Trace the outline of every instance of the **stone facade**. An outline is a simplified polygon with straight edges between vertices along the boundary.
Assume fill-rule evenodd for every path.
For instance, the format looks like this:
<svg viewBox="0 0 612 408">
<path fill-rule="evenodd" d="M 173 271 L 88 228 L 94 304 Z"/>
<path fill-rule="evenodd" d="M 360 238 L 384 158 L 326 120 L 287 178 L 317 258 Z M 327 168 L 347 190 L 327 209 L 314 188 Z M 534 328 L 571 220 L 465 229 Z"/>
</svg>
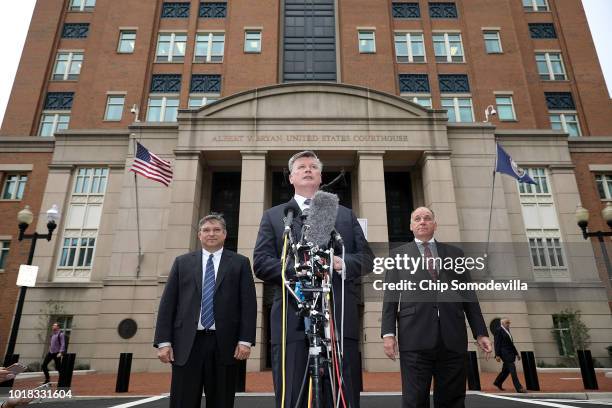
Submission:
<svg viewBox="0 0 612 408">
<path fill-rule="evenodd" d="M 40 310 L 49 299 L 62 304 L 65 313 L 73 316 L 71 350 L 97 370 L 113 371 L 119 352 L 134 352 L 134 369 L 152 371 L 165 369 L 155 358 L 150 346 L 154 328 L 155 312 L 173 257 L 196 248 L 196 221 L 210 209 L 210 175 L 229 168 L 241 171 L 238 251 L 251 257 L 259 221 L 269 199 L 271 170 L 281 167 L 295 150 L 315 147 L 328 170 L 342 166 L 357 172 L 353 206 L 358 217 L 368 219 L 368 241 L 383 244 L 388 240 L 384 181 L 385 172 L 400 167 L 420 175 L 416 180 L 414 205 L 428 205 L 437 212 L 439 240 L 451 242 L 485 242 L 491 181 L 496 139 L 522 164 L 548 167 L 563 240 L 568 243 L 583 241 L 573 219 L 575 205 L 580 199 L 566 136 L 548 131 L 501 131 L 488 124 L 449 125 L 442 111 L 428 110 L 397 97 L 356 87 L 320 83 L 275 86 L 243 93 L 196 111 L 182 111 L 177 126 L 159 126 L 150 123 L 134 124 L 128 132 L 90 132 L 68 131 L 57 138 L 43 203 L 68 202 L 77 166 L 110 165 L 93 265 L 88 278 L 63 279 L 57 269 L 64 223 L 51 244 L 37 250 L 35 263 L 41 266 L 38 287 L 29 291 L 18 348 L 25 359 L 34 359 L 41 353 L 36 324 Z M 522 350 L 534 350 L 538 358 L 551 363 L 559 359 L 552 333 L 552 315 L 568 307 L 578 307 L 596 331 L 592 332 L 594 357 L 603 359 L 611 329 L 605 290 L 600 283 L 590 246 L 585 245 L 586 254 L 571 256 L 581 267 L 568 267 L 569 281 L 535 279 L 529 264 L 518 259 L 504 269 L 505 279 L 516 278 L 531 282 L 533 295 L 506 302 L 482 301 L 486 322 L 503 314 L 513 318 L 516 336 Z M 494 194 L 492 242 L 518 243 L 526 241 L 516 182 L 499 174 Z M 138 260 L 134 176 L 129 170 L 133 157 L 135 139 L 173 164 L 176 177 L 169 188 L 140 177 L 138 181 L 139 207 L 143 254 L 137 278 Z M 384 357 L 380 336 L 380 302 L 366 301 L 363 306 L 363 337 L 361 341 L 364 369 L 371 371 L 395 370 L 399 368 Z M 259 304 L 257 344 L 247 367 L 252 371 L 264 369 L 266 336 L 262 304 L 263 282 L 256 282 Z M 117 333 L 117 324 L 126 317 L 136 320 L 139 329 L 135 337 L 124 341 Z M 539 302 L 553 293 L 562 293 L 555 303 Z M 482 369 L 495 369 L 495 364 L 482 361 Z M 567 294 L 570 289 L 581 293 L 572 297 Z M 314 107 L 305 112 L 303 106 Z"/>
</svg>

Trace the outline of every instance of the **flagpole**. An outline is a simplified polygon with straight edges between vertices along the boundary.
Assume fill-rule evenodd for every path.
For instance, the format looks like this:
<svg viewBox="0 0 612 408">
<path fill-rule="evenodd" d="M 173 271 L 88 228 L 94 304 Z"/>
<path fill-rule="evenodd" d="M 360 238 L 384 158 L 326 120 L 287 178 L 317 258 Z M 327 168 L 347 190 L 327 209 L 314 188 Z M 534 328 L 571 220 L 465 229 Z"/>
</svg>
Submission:
<svg viewBox="0 0 612 408">
<path fill-rule="evenodd" d="M 140 274 L 141 266 L 141 253 L 142 255 L 141 246 L 140 230 L 139 215 L 139 206 L 138 191 L 137 174 L 135 171 L 134 174 L 135 198 L 136 200 L 136 214 L 137 236 L 138 252 L 137 259 L 137 263 L 136 278 L 138 279 Z M 137 142 L 134 138 L 134 158 L 136 158 L 137 150 Z"/>
<path fill-rule="evenodd" d="M 491 194 L 490 206 L 490 210 L 488 226 L 487 239 L 486 243 L 485 256 L 489 257 L 488 256 L 488 254 L 490 239 L 491 229 L 492 217 L 492 213 L 494 197 L 494 190 L 496 174 L 495 168 L 493 171 L 493 176 Z"/>
</svg>

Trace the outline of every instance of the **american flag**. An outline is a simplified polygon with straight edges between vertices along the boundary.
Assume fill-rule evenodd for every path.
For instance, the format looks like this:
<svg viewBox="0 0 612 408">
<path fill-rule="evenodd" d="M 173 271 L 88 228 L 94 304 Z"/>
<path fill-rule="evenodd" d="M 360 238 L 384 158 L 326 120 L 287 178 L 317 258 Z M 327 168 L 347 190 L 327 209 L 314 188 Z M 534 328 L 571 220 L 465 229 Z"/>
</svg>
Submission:
<svg viewBox="0 0 612 408">
<path fill-rule="evenodd" d="M 152 180 L 156 181 L 168 186 L 172 179 L 173 174 L 170 162 L 167 161 L 160 158 L 151 152 L 137 141 L 137 150 L 135 159 L 130 170 Z"/>
</svg>

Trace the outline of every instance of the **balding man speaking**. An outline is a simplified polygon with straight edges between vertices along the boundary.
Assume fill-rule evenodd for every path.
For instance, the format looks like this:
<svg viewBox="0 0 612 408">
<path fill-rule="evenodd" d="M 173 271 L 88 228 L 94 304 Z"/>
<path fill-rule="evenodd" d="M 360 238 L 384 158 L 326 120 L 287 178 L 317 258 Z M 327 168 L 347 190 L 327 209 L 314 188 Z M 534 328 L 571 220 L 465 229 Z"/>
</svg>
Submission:
<svg viewBox="0 0 612 408">
<path fill-rule="evenodd" d="M 416 292 L 404 291 L 399 295 L 386 290 L 383 307 L 381 334 L 383 338 L 385 355 L 395 361 L 399 352 L 402 381 L 402 408 L 429 408 L 429 393 L 433 376 L 434 381 L 434 407 L 439 408 L 463 408 L 465 399 L 467 339 L 465 321 L 466 316 L 479 347 L 488 355 L 493 351 L 478 301 L 473 293 L 468 296 L 456 294 L 442 294 L 435 291 Z M 397 282 L 404 279 L 420 282 L 427 281 L 447 283 L 455 279 L 463 281 L 469 280 L 468 272 L 459 273 L 436 262 L 427 262 L 442 259 L 456 259 L 464 257 L 462 249 L 434 240 L 437 225 L 433 211 L 426 207 L 418 207 L 411 215 L 410 228 L 415 237 L 414 241 L 400 247 L 395 251 L 425 260 L 414 273 L 396 270 L 387 271 L 386 282 Z M 434 285 L 419 285 L 426 288 Z"/>
</svg>

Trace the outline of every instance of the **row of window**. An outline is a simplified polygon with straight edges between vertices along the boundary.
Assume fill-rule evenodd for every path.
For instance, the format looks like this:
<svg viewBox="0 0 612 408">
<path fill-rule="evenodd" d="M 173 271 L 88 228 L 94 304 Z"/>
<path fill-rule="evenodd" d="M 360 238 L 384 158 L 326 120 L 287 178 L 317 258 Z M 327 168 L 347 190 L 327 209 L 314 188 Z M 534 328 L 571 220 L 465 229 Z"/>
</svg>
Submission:
<svg viewBox="0 0 612 408">
<path fill-rule="evenodd" d="M 187 18 L 189 14 L 190 3 L 186 2 L 164 2 L 162 8 L 162 18 Z M 457 18 L 456 4 L 452 3 L 446 2 L 444 3 L 429 3 L 430 16 L 433 18 Z M 91 11 L 95 8 L 96 0 L 70 0 L 69 7 L 69 11 Z M 549 9 L 547 0 L 522 0 L 523 8 L 527 11 L 548 11 Z M 213 9 L 217 15 L 225 12 L 226 3 L 222 2 L 216 3 L 204 3 L 209 9 Z M 418 8 L 418 3 L 394 3 L 397 4 L 415 4 Z M 420 10 L 417 9 L 420 14 Z"/>
<path fill-rule="evenodd" d="M 101 214 L 101 207 L 107 184 L 109 172 L 107 168 L 78 168 L 73 184 L 72 193 L 58 260 L 58 270 L 72 273 L 75 269 L 91 268 Z M 550 210 L 554 211 L 550 186 L 545 168 L 527 168 L 527 172 L 535 181 L 536 185 L 518 183 L 519 194 L 521 203 L 525 208 L 525 222 L 532 264 L 536 269 L 565 268 L 567 264 L 564 257 L 559 230 L 548 227 L 542 231 L 530 224 L 528 206 L 542 206 L 535 213 L 539 214 L 543 211 Z M 612 199 L 612 174 L 596 174 L 595 179 L 601 198 Z M 10 241 L 0 241 L 0 271 L 4 268 L 10 245 Z M 4 191 L 10 183 L 14 183 L 15 177 L 28 179 L 24 175 L 11 175 L 6 178 Z"/>
</svg>

